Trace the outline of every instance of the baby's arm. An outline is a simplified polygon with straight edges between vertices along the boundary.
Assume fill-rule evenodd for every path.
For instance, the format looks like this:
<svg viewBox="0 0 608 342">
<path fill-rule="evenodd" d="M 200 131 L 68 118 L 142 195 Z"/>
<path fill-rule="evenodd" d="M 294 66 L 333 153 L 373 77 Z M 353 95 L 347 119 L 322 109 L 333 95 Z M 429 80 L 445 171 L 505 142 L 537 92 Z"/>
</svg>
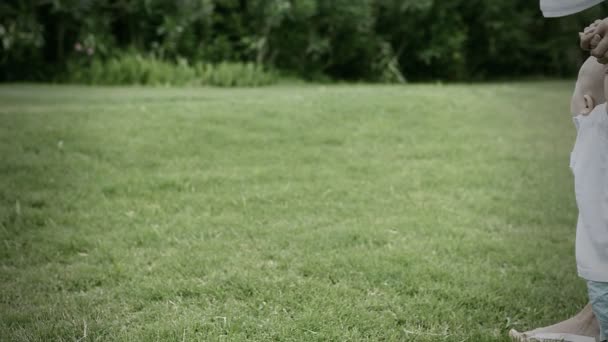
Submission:
<svg viewBox="0 0 608 342">
<path fill-rule="evenodd" d="M 597 57 L 597 62 L 603 65 L 600 71 L 600 66 L 594 66 L 590 72 L 594 74 L 587 77 L 596 77 L 595 74 L 601 74 L 603 79 L 603 98 L 596 101 L 596 104 L 605 102 L 608 97 L 608 18 L 601 20 L 597 20 L 585 28 L 583 32 L 579 33 L 580 37 L 581 47 L 585 50 L 590 50 L 592 58 Z M 576 90 L 571 104 L 571 109 L 580 108 L 582 103 L 581 96 L 576 94 Z M 576 96 L 577 100 L 573 99 Z"/>
</svg>

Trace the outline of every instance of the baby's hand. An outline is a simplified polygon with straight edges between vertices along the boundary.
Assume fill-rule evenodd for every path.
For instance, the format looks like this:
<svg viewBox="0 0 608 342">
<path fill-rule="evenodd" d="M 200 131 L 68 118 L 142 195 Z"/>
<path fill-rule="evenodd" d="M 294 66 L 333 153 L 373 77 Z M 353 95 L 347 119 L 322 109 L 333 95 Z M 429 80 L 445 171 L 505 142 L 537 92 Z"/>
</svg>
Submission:
<svg viewBox="0 0 608 342">
<path fill-rule="evenodd" d="M 582 49 L 591 51 L 591 55 L 597 58 L 598 62 L 604 64 L 608 64 L 608 18 L 601 20 L 597 20 L 585 28 L 584 31 L 579 33 L 580 43 Z"/>
<path fill-rule="evenodd" d="M 598 43 L 596 36 L 600 36 L 597 33 L 597 29 L 602 20 L 596 20 L 588 26 L 584 28 L 583 32 L 579 32 L 580 44 L 582 49 L 588 51 L 596 47 Z"/>
</svg>

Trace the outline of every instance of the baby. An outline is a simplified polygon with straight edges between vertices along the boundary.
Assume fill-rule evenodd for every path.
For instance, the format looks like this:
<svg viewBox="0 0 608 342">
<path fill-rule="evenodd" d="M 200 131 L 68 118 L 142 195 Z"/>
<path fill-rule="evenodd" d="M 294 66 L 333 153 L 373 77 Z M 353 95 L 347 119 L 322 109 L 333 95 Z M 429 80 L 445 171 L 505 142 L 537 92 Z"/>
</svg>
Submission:
<svg viewBox="0 0 608 342">
<path fill-rule="evenodd" d="M 512 330 L 509 335 L 516 341 L 551 341 L 596 342 L 595 336 L 600 335 L 600 341 L 604 341 L 608 330 L 608 176 L 608 116 L 606 109 L 604 89 L 604 71 L 606 66 L 599 63 L 595 57 L 589 57 L 580 69 L 571 102 L 571 111 L 577 131 L 577 138 L 570 160 L 570 166 L 574 174 L 576 198 L 579 209 L 576 238 L 576 257 L 579 275 L 587 281 L 589 297 L 591 304 L 573 318 L 554 325 L 522 333 Z M 599 321 L 604 334 L 600 333 Z"/>
<path fill-rule="evenodd" d="M 576 259 L 579 276 L 586 280 L 591 305 L 600 327 L 600 341 L 605 341 L 608 334 L 608 114 L 606 110 L 605 92 L 608 88 L 604 86 L 605 65 L 599 63 L 595 57 L 589 57 L 580 69 L 571 104 L 571 110 L 577 130 L 577 136 L 574 148 L 571 154 L 570 166 L 574 175 L 576 199 L 579 211 L 576 236 Z"/>
<path fill-rule="evenodd" d="M 608 332 L 608 160 L 607 118 L 605 99 L 608 92 L 608 75 L 605 70 L 608 65 L 608 18 L 594 22 L 579 33 L 581 49 L 590 51 L 591 57 L 581 67 L 571 102 L 571 110 L 577 130 L 577 138 L 570 162 L 575 180 L 575 190 L 579 213 L 576 242 L 576 256 L 579 275 L 586 280 L 590 302 L 583 310 L 573 317 L 553 325 L 536 329 L 523 334 L 511 329 L 510 336 L 516 341 L 546 341 L 550 340 L 581 341 L 604 341 Z M 545 17 L 560 17 L 578 13 L 602 2 L 604 0 L 540 0 L 540 7 Z"/>
</svg>

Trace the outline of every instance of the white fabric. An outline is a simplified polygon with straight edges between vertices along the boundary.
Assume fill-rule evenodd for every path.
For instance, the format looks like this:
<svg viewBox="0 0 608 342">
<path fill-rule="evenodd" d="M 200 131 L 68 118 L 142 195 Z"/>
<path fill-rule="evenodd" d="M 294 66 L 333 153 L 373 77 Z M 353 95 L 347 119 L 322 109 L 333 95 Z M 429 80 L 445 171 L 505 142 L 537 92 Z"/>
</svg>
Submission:
<svg viewBox="0 0 608 342">
<path fill-rule="evenodd" d="M 540 7 L 545 17 L 559 17 L 568 15 L 580 12 L 602 2 L 604 0 L 540 0 Z"/>
<path fill-rule="evenodd" d="M 577 136 L 570 163 L 574 176 L 576 199 L 579 211 L 576 236 L 576 257 L 579 276 L 587 280 L 599 282 L 608 282 L 608 115 L 606 111 L 606 103 L 595 107 L 588 116 L 578 115 L 574 119 L 577 130 Z"/>
</svg>

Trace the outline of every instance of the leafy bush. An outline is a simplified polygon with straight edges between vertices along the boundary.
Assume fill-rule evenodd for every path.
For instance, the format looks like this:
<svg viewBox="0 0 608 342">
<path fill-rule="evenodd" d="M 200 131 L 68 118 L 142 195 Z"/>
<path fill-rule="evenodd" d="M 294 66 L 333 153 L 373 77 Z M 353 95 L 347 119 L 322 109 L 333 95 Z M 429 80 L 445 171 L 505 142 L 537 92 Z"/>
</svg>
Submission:
<svg viewBox="0 0 608 342">
<path fill-rule="evenodd" d="M 277 78 L 276 73 L 266 70 L 260 66 L 253 63 L 231 63 L 223 62 L 218 64 L 202 63 L 191 65 L 183 58 L 174 63 L 162 60 L 153 56 L 146 56 L 135 53 L 126 53 L 117 56 L 104 59 L 98 58 L 87 60 L 74 61 L 69 64 L 67 75 L 64 80 L 77 83 L 115 85 L 124 84 L 157 85 L 204 85 L 228 87 L 242 87 L 267 85 L 276 82 Z"/>
</svg>

